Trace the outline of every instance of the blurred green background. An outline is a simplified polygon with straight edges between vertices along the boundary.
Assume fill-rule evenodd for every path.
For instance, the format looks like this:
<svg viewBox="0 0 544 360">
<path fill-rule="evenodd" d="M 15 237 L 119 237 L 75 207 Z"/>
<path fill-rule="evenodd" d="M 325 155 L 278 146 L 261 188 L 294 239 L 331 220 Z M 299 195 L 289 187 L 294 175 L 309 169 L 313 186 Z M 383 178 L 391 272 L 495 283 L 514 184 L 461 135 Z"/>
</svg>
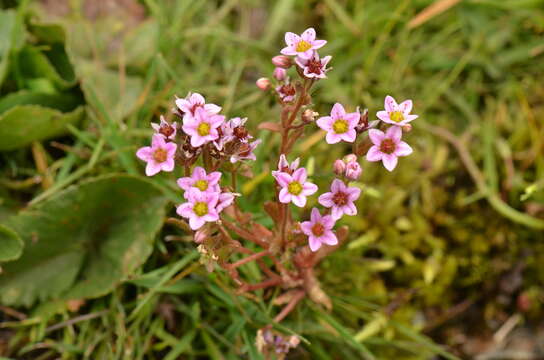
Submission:
<svg viewBox="0 0 544 360">
<path fill-rule="evenodd" d="M 279 309 L 269 304 L 270 299 L 239 297 L 224 273 L 206 273 L 187 234 L 161 222 L 182 199 L 173 179 L 182 174 L 161 174 L 148 181 L 134 152 L 150 140 L 150 122 L 171 111 L 174 97 L 192 91 L 204 94 L 207 100 L 221 105 L 226 116 L 244 116 L 255 133 L 260 122 L 279 119 L 279 107 L 253 84 L 258 77 L 272 75 L 271 57 L 279 53 L 286 30 L 299 33 L 312 25 L 328 43 L 321 53 L 333 55 L 328 79 L 318 83 L 313 97 L 316 111 L 326 114 L 334 102 L 368 109 L 372 117 L 382 108 L 384 95 L 414 100 L 414 130 L 405 136 L 415 151 L 390 174 L 379 164 L 361 160 L 363 196 L 358 202 L 359 216 L 342 220 L 351 227 L 350 242 L 323 262 L 318 270 L 323 287 L 335 304 L 331 313 L 306 300 L 277 330 L 303 335 L 303 343 L 289 354 L 288 359 L 439 359 L 444 358 L 543 359 L 544 233 L 544 0 L 326 0 L 322 1 L 194 0 L 64 0 L 0 1 L 0 225 L 0 355 L 14 359 L 260 359 L 254 345 L 255 331 L 270 322 Z M 261 131 L 265 145 L 258 149 L 251 179 L 242 178 L 242 206 L 268 225 L 261 204 L 274 196 L 270 170 L 276 167 L 278 137 Z M 325 144 L 314 128 L 294 150 L 322 189 L 332 180 L 331 162 L 349 152 L 349 146 Z M 244 275 L 258 280 L 257 271 L 249 266 Z"/>
</svg>

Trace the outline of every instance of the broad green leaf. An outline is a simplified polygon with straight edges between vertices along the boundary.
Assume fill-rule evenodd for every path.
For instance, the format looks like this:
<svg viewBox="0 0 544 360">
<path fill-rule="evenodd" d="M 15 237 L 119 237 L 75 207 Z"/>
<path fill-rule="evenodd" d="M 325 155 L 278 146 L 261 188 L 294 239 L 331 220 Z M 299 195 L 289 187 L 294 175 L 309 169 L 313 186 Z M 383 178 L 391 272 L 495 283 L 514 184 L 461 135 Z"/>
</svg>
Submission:
<svg viewBox="0 0 544 360">
<path fill-rule="evenodd" d="M 108 293 L 119 282 L 124 280 L 139 266 L 144 262 L 152 250 L 152 244 L 156 234 L 162 225 L 167 201 L 160 190 L 147 180 L 127 175 L 109 175 L 89 180 L 79 185 L 71 187 L 40 204 L 23 211 L 7 222 L 18 233 L 25 243 L 25 251 L 19 259 L 6 264 L 0 277 L 0 302 L 9 305 L 30 306 L 36 302 L 58 297 L 66 299 L 96 297 Z"/>
<path fill-rule="evenodd" d="M 83 100 L 80 94 L 72 92 L 51 94 L 24 90 L 12 93 L 0 99 L 0 115 L 6 111 L 18 105 L 39 105 L 51 108 L 65 112 L 73 111 L 77 106 L 82 104 Z"/>
<path fill-rule="evenodd" d="M 23 247 L 23 243 L 21 239 L 16 232 L 6 226 L 0 225 L 0 262 L 14 260 L 18 258 L 21 254 Z"/>
<path fill-rule="evenodd" d="M 80 107 L 69 113 L 63 113 L 57 110 L 35 105 L 22 105 L 14 107 L 0 115 L 0 146 L 0 151 L 10 150 L 26 146 L 33 142 L 50 138 L 61 135 L 66 132 L 65 127 L 66 124 L 74 124 L 80 121 L 84 116 L 84 108 Z"/>
<path fill-rule="evenodd" d="M 16 12 L 12 10 L 1 11 L 0 9 L 0 84 L 1 86 L 6 76 L 9 65 L 9 59 L 12 48 L 17 47 L 24 37 L 24 33 L 20 19 L 18 19 Z"/>
<path fill-rule="evenodd" d="M 74 70 L 64 49 L 63 44 L 57 43 L 49 45 L 46 49 L 42 49 L 32 46 L 26 46 L 19 52 L 16 64 L 18 73 L 23 82 L 20 86 L 33 90 L 46 90 L 42 87 L 37 89 L 37 81 L 44 82 L 44 78 L 57 89 L 68 89 L 76 84 L 76 80 Z"/>
</svg>

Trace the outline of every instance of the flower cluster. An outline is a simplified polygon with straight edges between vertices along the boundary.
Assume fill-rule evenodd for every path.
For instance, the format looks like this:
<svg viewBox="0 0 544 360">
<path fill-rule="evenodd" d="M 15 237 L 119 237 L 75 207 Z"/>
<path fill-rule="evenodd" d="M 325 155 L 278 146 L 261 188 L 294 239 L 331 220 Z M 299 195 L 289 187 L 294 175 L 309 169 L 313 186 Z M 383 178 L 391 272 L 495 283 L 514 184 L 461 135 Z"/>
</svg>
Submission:
<svg viewBox="0 0 544 360">
<path fill-rule="evenodd" d="M 173 171 L 176 162 L 187 169 L 197 161 L 199 155 L 205 150 L 205 154 L 210 155 L 220 163 L 225 159 L 229 159 L 232 164 L 242 160 L 255 160 L 254 151 L 261 140 L 250 141 L 252 138 L 244 124 L 248 120 L 237 117 L 226 121 L 225 116 L 220 114 L 221 107 L 215 104 L 207 103 L 202 95 L 195 93 L 189 93 L 186 98 L 177 98 L 175 102 L 176 106 L 173 110 L 174 114 L 183 121 L 180 127 L 177 122 L 168 123 L 162 115 L 159 124 L 153 123 L 151 125 L 155 132 L 152 139 L 152 145 L 140 148 L 136 154 L 138 158 L 147 162 L 146 171 L 146 176 L 152 176 L 161 171 L 169 172 Z"/>
<path fill-rule="evenodd" d="M 151 145 L 138 150 L 136 156 L 147 162 L 146 173 L 150 177 L 161 171 L 172 172 L 178 164 L 185 175 L 177 180 L 177 184 L 183 191 L 183 203 L 177 206 L 177 214 L 187 221 L 176 219 L 170 222 L 185 230 L 192 230 L 203 263 L 210 272 L 218 265 L 227 272 L 242 293 L 276 286 L 285 291 L 274 303 L 286 306 L 273 320 L 278 323 L 306 296 L 329 309 L 332 305 L 331 301 L 321 289 L 312 269 L 326 255 L 348 237 L 347 226 L 336 225 L 345 216 L 354 216 L 358 214 L 356 203 L 361 196 L 361 187 L 358 182 L 363 173 L 359 160 L 365 155 L 368 162 L 381 161 L 387 170 L 392 171 L 398 165 L 398 157 L 410 155 L 413 150 L 402 138 L 404 132 L 410 131 L 411 124 L 418 116 L 411 113 L 413 105 L 411 99 L 398 104 L 392 96 L 385 97 L 384 110 L 376 112 L 377 120 L 369 119 L 369 111 L 334 103 L 328 115 L 320 116 L 314 109 L 311 89 L 314 84 L 327 78 L 331 56 L 321 56 L 318 52 L 327 42 L 317 39 L 315 29 L 309 28 L 299 35 L 289 32 L 285 34 L 286 46 L 271 60 L 275 67 L 270 78 L 259 78 L 256 83 L 259 88 L 274 94 L 281 109 L 279 122 L 259 122 L 258 127 L 280 135 L 278 168 L 272 172 L 274 182 L 274 200 L 265 202 L 264 207 L 273 225 L 270 229 L 255 220 L 251 213 L 244 212 L 235 200 L 237 175 L 252 177 L 251 169 L 243 162 L 257 159 L 253 151 L 262 141 L 253 137 L 246 126 L 247 119 L 242 117 L 226 118 L 220 106 L 209 103 L 199 93 L 190 93 L 184 98 L 176 98 L 173 112 L 178 121 L 170 122 L 161 116 L 160 123 L 151 125 L 154 130 Z M 333 163 L 328 189 L 321 193 L 298 157 L 289 163 L 288 158 L 297 141 L 304 136 L 306 130 L 316 127 L 324 131 L 324 141 L 330 145 L 348 143 L 351 149 L 347 155 Z M 261 351 L 284 355 L 299 343 L 297 337 L 288 338 L 267 329 L 260 332 L 258 342 Z M 237 268 L 254 261 L 260 269 L 263 279 L 260 283 L 246 283 Z M 220 186 L 224 171 L 231 175 L 231 184 Z M 291 204 L 300 210 L 303 218 L 298 220 Z M 292 76 L 288 73 L 291 68 L 296 70 Z M 317 206 L 306 207 L 315 201 Z"/>
</svg>

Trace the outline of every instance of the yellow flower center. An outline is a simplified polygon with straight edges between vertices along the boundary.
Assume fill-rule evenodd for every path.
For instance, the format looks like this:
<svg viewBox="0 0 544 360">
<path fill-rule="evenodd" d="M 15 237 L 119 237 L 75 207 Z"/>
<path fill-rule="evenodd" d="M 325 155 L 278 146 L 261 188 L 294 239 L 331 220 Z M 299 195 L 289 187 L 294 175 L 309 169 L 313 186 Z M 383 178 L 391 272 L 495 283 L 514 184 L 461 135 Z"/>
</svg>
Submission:
<svg viewBox="0 0 544 360">
<path fill-rule="evenodd" d="M 389 113 L 390 119 L 398 123 L 404 120 L 404 116 L 402 112 L 400 111 L 394 111 Z"/>
<path fill-rule="evenodd" d="M 197 131 L 200 136 L 204 136 L 209 135 L 210 131 L 210 127 L 209 123 L 203 122 L 198 125 Z"/>
<path fill-rule="evenodd" d="M 165 149 L 159 148 L 155 150 L 153 154 L 153 159 L 157 162 L 161 163 L 167 160 L 167 152 Z"/>
<path fill-rule="evenodd" d="M 288 188 L 288 192 L 294 195 L 299 195 L 302 191 L 303 188 L 301 184 L 297 181 L 292 181 L 294 182 L 289 183 Z"/>
<path fill-rule="evenodd" d="M 207 203 L 203 202 L 198 202 L 193 206 L 193 210 L 196 215 L 201 217 L 202 216 L 206 215 L 208 212 L 208 207 Z"/>
<path fill-rule="evenodd" d="M 342 119 L 337 119 L 333 124 L 333 129 L 336 134 L 342 134 L 347 132 L 348 130 L 348 123 L 346 120 Z"/>
<path fill-rule="evenodd" d="M 195 187 L 202 191 L 203 191 L 207 190 L 208 186 L 208 182 L 205 180 L 197 180 L 194 184 Z"/>
<path fill-rule="evenodd" d="M 304 40 L 302 40 L 297 43 L 296 50 L 298 52 L 304 52 L 310 49 L 312 46 L 311 44 Z"/>
</svg>

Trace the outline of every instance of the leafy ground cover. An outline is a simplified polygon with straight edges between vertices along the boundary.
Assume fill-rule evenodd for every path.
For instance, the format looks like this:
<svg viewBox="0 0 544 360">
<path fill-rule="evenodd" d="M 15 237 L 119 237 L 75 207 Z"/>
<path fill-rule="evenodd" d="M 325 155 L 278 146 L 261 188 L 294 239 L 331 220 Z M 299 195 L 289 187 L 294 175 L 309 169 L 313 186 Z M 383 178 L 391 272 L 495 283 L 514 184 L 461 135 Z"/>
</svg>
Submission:
<svg viewBox="0 0 544 360">
<path fill-rule="evenodd" d="M 161 176 L 159 187 L 146 180 L 134 153 L 152 134 L 148 124 L 169 111 L 172 98 L 197 89 L 231 116 L 248 116 L 250 127 L 279 118 L 278 109 L 253 83 L 273 68 L 270 60 L 285 31 L 299 31 L 311 25 L 330 42 L 326 45 L 334 56 L 328 81 L 318 84 L 319 109 L 325 114 L 336 100 L 357 104 L 375 113 L 387 93 L 413 99 L 420 118 L 412 135 L 414 154 L 388 177 L 382 167 L 364 166 L 358 217 L 342 220 L 353 229 L 349 243 L 319 266 L 321 285 L 334 301 L 330 312 L 306 300 L 278 330 L 302 336 L 302 343 L 288 358 L 335 359 L 418 359 L 467 357 L 500 358 L 542 357 L 542 313 L 544 270 L 544 100 L 544 0 L 475 0 L 434 2 L 443 7 L 428 7 L 433 1 L 257 1 L 253 0 L 203 1 L 77 1 L 3 2 L 0 20 L 0 356 L 16 359 L 88 358 L 93 359 L 261 358 L 254 345 L 256 330 L 270 322 L 278 310 L 261 302 L 278 294 L 264 293 L 257 297 L 238 297 L 225 274 L 205 271 L 189 235 L 163 220 L 172 215 L 180 196 L 173 180 L 181 175 Z M 256 213 L 263 198 L 273 198 L 270 173 L 280 140 L 263 131 L 260 135 L 268 146 L 259 148 L 251 177 L 239 179 L 243 195 L 240 205 Z M 306 165 L 317 183 L 327 183 L 324 168 L 350 150 L 329 147 L 315 128 L 295 151 L 308 159 Z M 243 270 L 250 279 L 256 272 L 249 266 Z"/>
</svg>

